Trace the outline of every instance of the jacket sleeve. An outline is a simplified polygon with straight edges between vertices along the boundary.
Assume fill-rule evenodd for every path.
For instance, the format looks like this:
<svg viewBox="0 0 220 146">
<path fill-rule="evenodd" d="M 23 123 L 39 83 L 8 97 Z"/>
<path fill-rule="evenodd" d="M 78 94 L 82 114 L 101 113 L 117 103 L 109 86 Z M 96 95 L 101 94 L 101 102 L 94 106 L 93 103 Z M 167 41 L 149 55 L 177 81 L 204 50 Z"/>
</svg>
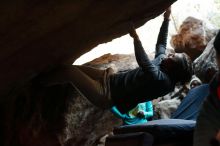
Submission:
<svg viewBox="0 0 220 146">
<path fill-rule="evenodd" d="M 125 114 L 121 114 L 121 112 L 116 108 L 118 107 L 114 106 L 111 108 L 111 111 L 116 117 L 121 119 L 125 119 Z"/>
<path fill-rule="evenodd" d="M 161 26 L 160 31 L 158 35 L 156 46 L 156 49 L 155 58 L 161 54 L 165 54 L 167 43 L 167 37 L 168 33 L 169 21 L 168 19 L 164 19 L 164 20 Z"/>
<path fill-rule="evenodd" d="M 160 71 L 158 67 L 153 64 L 150 60 L 143 47 L 142 46 L 142 45 L 139 39 L 134 39 L 134 40 L 135 56 L 138 64 L 141 69 L 142 69 L 145 74 L 150 76 L 155 77 L 159 75 Z"/>
<path fill-rule="evenodd" d="M 153 116 L 153 106 L 151 101 L 147 101 L 149 102 L 146 102 L 145 106 L 146 104 L 146 111 L 144 113 L 146 119 L 147 119 Z"/>
</svg>

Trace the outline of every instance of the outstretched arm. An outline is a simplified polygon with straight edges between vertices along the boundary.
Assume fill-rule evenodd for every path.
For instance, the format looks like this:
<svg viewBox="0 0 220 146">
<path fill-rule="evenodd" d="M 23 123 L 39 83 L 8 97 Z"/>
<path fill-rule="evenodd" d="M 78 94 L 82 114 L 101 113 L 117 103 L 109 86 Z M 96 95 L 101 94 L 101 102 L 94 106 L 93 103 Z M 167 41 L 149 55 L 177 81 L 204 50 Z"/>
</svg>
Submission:
<svg viewBox="0 0 220 146">
<path fill-rule="evenodd" d="M 166 10 L 164 14 L 164 19 L 160 29 L 160 33 L 159 31 L 157 42 L 156 44 L 156 48 L 155 59 L 158 55 L 162 54 L 165 54 L 166 47 L 167 43 L 167 39 L 168 31 L 170 16 L 171 11 L 171 7 L 170 7 L 167 9 Z"/>
<path fill-rule="evenodd" d="M 153 64 L 152 63 L 149 58 L 145 51 L 137 34 L 134 27 L 132 27 L 129 33 L 130 33 L 130 35 L 133 39 L 134 40 L 135 56 L 138 64 L 141 69 L 142 67 L 142 69 L 145 73 L 146 74 L 153 75 L 155 72 L 157 75 L 158 71 L 158 68 Z"/>
</svg>

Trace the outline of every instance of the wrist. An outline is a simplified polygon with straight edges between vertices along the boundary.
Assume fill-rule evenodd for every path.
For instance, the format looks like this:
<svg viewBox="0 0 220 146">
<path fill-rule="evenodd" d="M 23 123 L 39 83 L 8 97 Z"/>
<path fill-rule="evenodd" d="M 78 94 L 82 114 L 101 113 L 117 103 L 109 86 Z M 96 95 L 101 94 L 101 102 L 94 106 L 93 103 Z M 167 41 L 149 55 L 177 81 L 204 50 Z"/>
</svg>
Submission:
<svg viewBox="0 0 220 146">
<path fill-rule="evenodd" d="M 170 21 L 170 18 L 168 17 L 169 18 L 165 17 L 164 18 L 165 21 Z"/>
<path fill-rule="evenodd" d="M 140 41 L 139 37 L 137 36 L 135 36 L 133 37 L 134 41 Z"/>
</svg>

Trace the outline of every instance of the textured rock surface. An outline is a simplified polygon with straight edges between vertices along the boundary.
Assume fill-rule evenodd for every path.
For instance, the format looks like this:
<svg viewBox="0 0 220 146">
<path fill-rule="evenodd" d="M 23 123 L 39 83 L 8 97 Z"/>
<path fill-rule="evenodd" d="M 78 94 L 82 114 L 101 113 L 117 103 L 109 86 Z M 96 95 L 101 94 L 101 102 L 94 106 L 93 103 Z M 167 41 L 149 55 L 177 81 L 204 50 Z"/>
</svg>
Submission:
<svg viewBox="0 0 220 146">
<path fill-rule="evenodd" d="M 165 100 L 158 102 L 155 106 L 155 112 L 158 112 L 160 117 L 158 118 L 164 119 L 168 119 L 170 118 L 172 113 L 175 111 L 176 111 L 176 110 L 181 102 L 182 101 L 178 98 L 175 98 L 171 99 Z"/>
<path fill-rule="evenodd" d="M 197 58 L 203 51 L 210 40 L 215 36 L 217 31 L 211 27 L 207 25 L 204 21 L 191 17 L 187 17 L 189 18 L 186 18 L 180 27 L 177 34 L 173 36 L 172 35 L 171 43 L 172 47 L 176 49 L 174 50 L 178 53 L 184 52 L 188 54 L 192 59 L 193 60 Z"/>
<path fill-rule="evenodd" d="M 216 54 L 215 50 L 213 46 L 214 38 L 208 43 L 208 44 L 204 51 L 203 52 L 193 63 L 195 71 L 195 74 L 204 82 L 208 82 L 213 75 L 218 69 L 216 61 Z"/>
<path fill-rule="evenodd" d="M 113 127 L 121 124 L 121 121 L 113 116 L 110 112 L 105 110 L 101 110 L 95 107 L 84 98 L 78 95 L 75 91 L 71 84 L 60 84 L 47 87 L 35 84 L 23 88 L 20 92 L 19 96 L 14 96 L 12 102 L 7 105 L 10 109 L 2 120 L 4 119 L 4 129 L 3 138 L 0 145 L 11 146 L 70 146 L 93 146 L 99 138 L 107 133 L 111 132 Z"/>
</svg>

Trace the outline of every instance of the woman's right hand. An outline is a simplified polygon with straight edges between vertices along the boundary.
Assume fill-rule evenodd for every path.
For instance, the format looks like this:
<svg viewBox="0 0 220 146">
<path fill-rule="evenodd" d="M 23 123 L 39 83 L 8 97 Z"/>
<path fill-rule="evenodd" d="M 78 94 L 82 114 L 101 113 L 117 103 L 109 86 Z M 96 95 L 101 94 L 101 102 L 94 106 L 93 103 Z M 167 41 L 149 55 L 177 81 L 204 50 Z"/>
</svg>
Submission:
<svg viewBox="0 0 220 146">
<path fill-rule="evenodd" d="M 164 14 L 164 19 L 168 19 L 169 21 L 170 17 L 169 19 L 171 12 L 171 6 L 168 8 L 167 8 Z"/>
<path fill-rule="evenodd" d="M 138 35 L 137 34 L 134 26 L 133 23 L 130 23 L 129 28 L 129 33 L 131 37 L 135 39 L 139 39 Z"/>
</svg>

